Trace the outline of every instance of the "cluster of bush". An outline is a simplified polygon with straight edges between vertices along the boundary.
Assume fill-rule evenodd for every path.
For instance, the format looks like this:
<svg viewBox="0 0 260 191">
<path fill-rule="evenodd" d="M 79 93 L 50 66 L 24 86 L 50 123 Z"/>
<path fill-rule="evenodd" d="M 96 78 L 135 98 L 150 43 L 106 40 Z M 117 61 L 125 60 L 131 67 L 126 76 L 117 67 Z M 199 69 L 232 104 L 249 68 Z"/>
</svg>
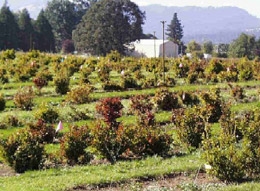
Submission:
<svg viewBox="0 0 260 191">
<path fill-rule="evenodd" d="M 188 84 L 200 83 L 235 82 L 240 81 L 255 80 L 259 79 L 259 60 L 255 60 L 251 61 L 246 58 L 224 60 L 214 58 L 209 61 L 205 60 L 193 59 L 186 57 L 175 59 L 166 59 L 164 70 L 160 58 L 147 59 L 123 58 L 116 52 L 112 52 L 105 57 L 99 58 L 88 58 L 73 56 L 63 57 L 60 55 L 47 55 L 34 50 L 28 53 L 17 53 L 12 50 L 7 50 L 1 53 L 0 58 L 0 79 L 1 83 L 8 83 L 11 77 L 18 81 L 33 81 L 36 87 L 40 90 L 45 86 L 47 86 L 49 81 L 53 81 L 55 86 L 56 93 L 61 94 L 66 94 L 70 89 L 70 80 L 76 71 L 80 74 L 78 84 L 87 83 L 92 84 L 96 84 L 97 80 L 101 83 L 104 90 L 110 90 L 115 91 L 131 88 L 137 89 L 154 87 L 162 85 L 173 86 L 176 84 L 175 78 L 184 78 Z M 110 74 L 112 70 L 117 72 L 121 76 L 119 81 L 114 81 Z M 92 76 L 93 71 L 97 73 L 98 78 L 93 80 Z M 166 73 L 165 82 L 163 78 L 164 71 Z M 148 75 L 142 75 L 144 70 Z"/>
</svg>

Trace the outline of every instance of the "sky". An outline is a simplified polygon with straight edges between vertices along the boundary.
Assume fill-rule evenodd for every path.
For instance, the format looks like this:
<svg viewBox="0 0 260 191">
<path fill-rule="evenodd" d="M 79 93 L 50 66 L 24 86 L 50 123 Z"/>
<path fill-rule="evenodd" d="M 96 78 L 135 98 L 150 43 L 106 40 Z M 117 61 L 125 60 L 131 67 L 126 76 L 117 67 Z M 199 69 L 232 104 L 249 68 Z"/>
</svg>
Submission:
<svg viewBox="0 0 260 191">
<path fill-rule="evenodd" d="M 181 6 L 179 7 L 188 6 L 193 6 L 206 7 L 210 6 L 215 7 L 228 6 L 232 6 L 241 8 L 247 11 L 252 15 L 257 16 L 259 19 L 260 17 L 260 0 L 158 0 L 130 0 L 140 6 L 152 4 L 159 4 L 167 6 Z"/>
</svg>

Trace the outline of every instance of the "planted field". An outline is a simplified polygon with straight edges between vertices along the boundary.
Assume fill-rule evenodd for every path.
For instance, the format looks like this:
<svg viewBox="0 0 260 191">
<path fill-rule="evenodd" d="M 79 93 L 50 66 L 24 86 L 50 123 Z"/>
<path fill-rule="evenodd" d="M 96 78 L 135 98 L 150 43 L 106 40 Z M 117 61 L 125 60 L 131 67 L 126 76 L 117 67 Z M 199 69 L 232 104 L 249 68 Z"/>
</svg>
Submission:
<svg viewBox="0 0 260 191">
<path fill-rule="evenodd" d="M 202 172 L 218 179 L 215 189 L 233 189 L 225 184 L 259 180 L 259 164 L 260 160 L 259 141 L 260 136 L 259 123 L 260 112 L 259 107 L 259 62 L 245 59 L 235 60 L 225 60 L 213 59 L 209 61 L 184 58 L 166 59 L 164 70 L 160 59 L 146 59 L 124 58 L 114 52 L 102 58 L 57 55 L 45 54 L 34 51 L 25 54 L 9 50 L 0 54 L 0 136 L 1 140 L 0 175 L 11 174 L 11 177 L 0 177 L 0 190 L 21 190 L 21 181 L 23 190 L 80 190 L 117 185 L 114 189 L 124 188 L 124 183 L 140 189 L 146 189 L 131 180 L 138 179 L 158 180 L 165 177 L 185 173 L 192 178 L 190 183 L 175 183 L 174 188 L 182 190 L 191 187 L 198 190 L 206 189 L 207 181 L 204 185 L 196 184 L 197 177 Z M 210 165 L 212 170 L 205 170 L 204 164 Z M 260 184 L 256 183 L 252 188 L 258 188 Z M 60 121 L 63 126 L 56 127 Z M 8 170 L 7 165 L 11 166 L 12 170 Z M 16 177 L 15 172 L 21 174 Z M 242 183 L 239 187 L 244 188 Z"/>
</svg>

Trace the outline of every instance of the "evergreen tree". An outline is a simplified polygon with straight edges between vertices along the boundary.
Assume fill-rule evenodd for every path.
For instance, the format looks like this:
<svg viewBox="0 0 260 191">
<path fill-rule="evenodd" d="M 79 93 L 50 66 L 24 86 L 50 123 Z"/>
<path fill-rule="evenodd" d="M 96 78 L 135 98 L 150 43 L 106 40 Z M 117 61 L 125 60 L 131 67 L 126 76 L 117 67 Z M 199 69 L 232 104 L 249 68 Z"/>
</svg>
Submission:
<svg viewBox="0 0 260 191">
<path fill-rule="evenodd" d="M 20 31 L 19 32 L 19 43 L 18 45 L 19 49 L 23 50 L 24 51 L 28 51 L 33 48 L 33 44 L 35 36 L 35 32 L 32 23 L 32 21 L 28 12 L 27 9 L 23 9 L 20 13 L 19 16 L 18 23 Z"/>
<path fill-rule="evenodd" d="M 18 25 L 16 21 L 16 19 L 13 13 L 12 13 L 6 3 L 5 2 L 0 11 L 0 29 L 1 27 L 0 34 L 0 50 L 11 49 L 17 49 L 18 47 L 18 34 L 19 30 Z"/>
<path fill-rule="evenodd" d="M 144 22 L 145 14 L 141 12 L 138 6 L 134 3 L 129 0 L 102 0 L 97 2 L 92 6 L 91 6 L 87 12 L 83 17 L 81 22 L 73 33 L 73 40 L 75 44 L 76 50 L 84 52 L 85 51 L 91 53 L 95 55 L 104 55 L 112 51 L 112 50 L 116 50 L 120 53 L 124 53 L 125 49 L 126 49 L 125 45 L 140 38 L 142 34 L 142 25 Z"/>
<path fill-rule="evenodd" d="M 46 52 L 52 51 L 50 52 L 55 51 L 55 44 L 54 35 L 52 31 L 52 28 L 49 22 L 45 16 L 45 14 L 43 10 L 42 9 L 38 16 L 36 21 L 35 22 L 35 29 L 37 32 L 36 48 L 41 51 L 48 51 Z"/>
<path fill-rule="evenodd" d="M 166 35 L 168 36 L 168 39 L 179 45 L 183 44 L 182 43 L 181 38 L 182 40 L 183 34 L 183 26 L 182 26 L 180 21 L 177 16 L 177 13 L 174 13 L 173 18 L 171 21 L 171 22 L 168 26 L 166 30 L 167 31 Z"/>
</svg>

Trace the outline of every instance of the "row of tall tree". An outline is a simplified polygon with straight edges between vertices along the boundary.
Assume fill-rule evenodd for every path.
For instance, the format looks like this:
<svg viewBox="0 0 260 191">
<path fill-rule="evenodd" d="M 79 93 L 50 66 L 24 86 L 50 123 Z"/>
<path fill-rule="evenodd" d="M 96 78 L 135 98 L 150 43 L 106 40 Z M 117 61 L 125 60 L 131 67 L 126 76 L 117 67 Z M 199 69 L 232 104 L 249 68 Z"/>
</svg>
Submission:
<svg viewBox="0 0 260 191">
<path fill-rule="evenodd" d="M 104 55 L 108 53 L 112 50 L 116 50 L 120 53 L 124 53 L 126 48 L 125 45 L 141 38 L 156 38 L 152 35 L 144 35 L 142 28 L 145 18 L 145 13 L 141 11 L 137 5 L 129 0 L 67 0 L 52 0 L 48 2 L 46 9 L 40 12 L 36 20 L 31 19 L 28 11 L 25 9 L 17 13 L 11 12 L 6 1 L 0 11 L 0 50 L 15 48 L 25 51 L 32 49 L 37 49 L 41 51 L 59 51 L 63 49 L 73 51 L 75 46 L 77 51 L 91 53 L 95 55 Z M 178 44 L 181 44 L 181 39 L 183 35 L 182 27 L 177 17 L 177 13 L 175 13 L 172 21 L 167 30 L 169 39 Z"/>
<path fill-rule="evenodd" d="M 41 11 L 36 19 L 37 20 L 32 19 L 27 9 L 22 10 L 17 13 L 13 13 L 10 9 L 6 0 L 0 11 L 0 50 L 11 49 L 19 49 L 25 51 L 32 49 L 37 49 L 41 51 L 60 51 L 62 47 L 62 43 L 72 39 L 72 32 L 76 27 L 76 25 L 80 22 L 82 17 L 91 4 L 96 2 L 98 0 L 72 0 L 74 1 L 66 0 L 61 1 L 59 0 L 53 0 L 48 2 L 46 9 Z"/>
</svg>

